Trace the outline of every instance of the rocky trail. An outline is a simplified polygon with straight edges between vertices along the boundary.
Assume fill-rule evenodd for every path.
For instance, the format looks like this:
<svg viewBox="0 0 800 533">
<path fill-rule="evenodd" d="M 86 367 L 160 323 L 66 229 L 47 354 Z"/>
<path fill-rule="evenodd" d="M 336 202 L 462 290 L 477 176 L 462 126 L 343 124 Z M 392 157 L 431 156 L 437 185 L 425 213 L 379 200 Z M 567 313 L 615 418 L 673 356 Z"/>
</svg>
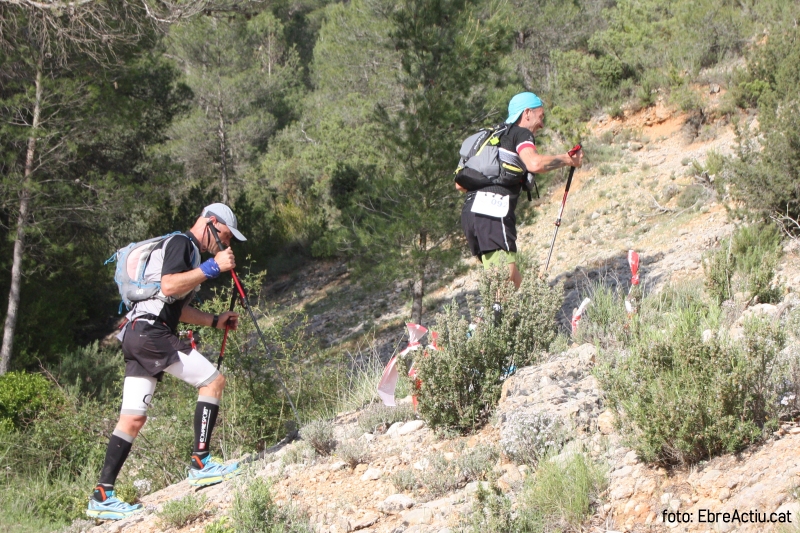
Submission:
<svg viewBox="0 0 800 533">
<path fill-rule="evenodd" d="M 640 462 L 614 429 L 612 413 L 605 408 L 603 392 L 592 373 L 597 350 L 591 345 L 574 346 L 539 365 L 520 369 L 504 382 L 501 401 L 491 422 L 475 435 L 450 439 L 437 437 L 421 420 L 401 421 L 382 431 L 364 432 L 358 425 L 359 412 L 340 413 L 335 420 L 337 440 L 358 442 L 367 453 L 354 468 L 335 456 L 302 459 L 302 442 L 291 443 L 249 464 L 246 474 L 234 480 L 197 491 L 184 481 L 142 498 L 147 512 L 120 522 L 96 525 L 89 532 L 197 532 L 230 511 L 235 493 L 256 477 L 271 479 L 276 502 L 305 510 L 320 533 L 455 532 L 472 511 L 479 480 L 458 484 L 445 494 L 396 489 L 392 479 L 401 469 L 424 474 L 439 457 L 451 462 L 483 445 L 497 445 L 510 413 L 545 412 L 568 421 L 572 438 L 561 454 L 586 453 L 605 466 L 609 483 L 584 531 L 598 532 L 727 531 L 785 531 L 774 525 L 698 522 L 699 513 L 759 510 L 766 513 L 791 511 L 794 521 L 800 520 L 800 425 L 787 419 L 769 440 L 735 455 L 724 455 L 691 467 L 668 470 Z M 621 120 L 601 117 L 589 125 L 595 136 L 606 143 L 586 146 L 590 164 L 576 173 L 550 269 L 552 282 L 564 282 L 566 298 L 562 316 L 568 317 L 593 282 L 626 288 L 631 276 L 625 255 L 630 248 L 640 252 L 642 282 L 647 290 L 659 290 L 665 283 L 702 277 L 702 255 L 733 231 L 735 224 L 702 171 L 692 173 L 693 161 L 705 168 L 709 154 L 731 155 L 736 143 L 731 125 L 719 123 L 696 129 L 686 115 L 676 115 L 660 104 Z M 307 312 L 311 330 L 325 346 L 356 346 L 359 337 L 370 330 L 384 361 L 394 350 L 409 308 L 409 287 L 402 284 L 370 290 L 351 284 L 345 263 L 325 263 L 304 271 L 302 277 L 278 279 L 265 289 L 265 295 L 280 306 Z M 520 229 L 521 250 L 544 262 L 563 187 L 553 185 L 535 208 L 538 214 Z M 163 527 L 156 512 L 164 503 L 193 493 L 205 495 L 205 515 L 180 529 Z M 451 277 L 427 296 L 427 311 L 476 290 L 479 270 L 471 263 L 465 274 Z M 498 486 L 513 499 L 533 469 L 527 465 L 516 465 L 502 456 L 492 467 Z M 792 293 L 800 291 L 800 257 L 790 244 L 779 268 L 779 277 Z M 693 521 L 663 523 L 669 513 L 690 513 Z M 777 308 L 761 306 L 760 312 L 775 313 Z M 591 146 L 600 154 L 592 161 Z"/>
</svg>

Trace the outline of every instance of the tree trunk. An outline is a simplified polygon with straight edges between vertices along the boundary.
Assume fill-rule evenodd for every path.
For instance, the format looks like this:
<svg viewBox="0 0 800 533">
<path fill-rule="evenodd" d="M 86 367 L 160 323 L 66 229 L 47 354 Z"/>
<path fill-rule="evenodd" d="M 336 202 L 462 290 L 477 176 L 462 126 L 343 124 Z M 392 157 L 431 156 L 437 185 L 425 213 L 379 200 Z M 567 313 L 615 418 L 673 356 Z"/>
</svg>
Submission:
<svg viewBox="0 0 800 533">
<path fill-rule="evenodd" d="M 227 153 L 228 149 L 226 139 L 226 135 L 222 110 L 220 106 L 217 108 L 219 120 L 218 133 L 220 149 L 221 165 L 222 198 L 222 203 L 229 204 L 228 177 L 228 162 Z"/>
<path fill-rule="evenodd" d="M 35 85 L 35 96 L 32 127 L 32 132 L 28 140 L 24 174 L 20 195 L 20 201 L 13 255 L 11 279 L 7 312 L 4 324 L 2 347 L 0 349 L 0 375 L 5 374 L 8 370 L 13 348 L 15 329 L 17 324 L 21 284 L 22 266 L 25 242 L 25 232 L 28 222 L 31 197 L 31 192 L 29 187 L 34 164 L 36 148 L 37 132 L 40 122 L 42 95 L 42 78 L 43 60 L 40 56 L 37 66 Z"/>
<path fill-rule="evenodd" d="M 425 271 L 427 264 L 427 254 L 425 254 L 427 243 L 427 231 L 421 231 L 419 235 L 419 242 L 420 248 L 424 255 L 422 260 L 418 267 L 413 287 L 413 294 L 411 315 L 411 319 L 413 323 L 421 324 L 423 312 L 424 282 Z"/>
</svg>

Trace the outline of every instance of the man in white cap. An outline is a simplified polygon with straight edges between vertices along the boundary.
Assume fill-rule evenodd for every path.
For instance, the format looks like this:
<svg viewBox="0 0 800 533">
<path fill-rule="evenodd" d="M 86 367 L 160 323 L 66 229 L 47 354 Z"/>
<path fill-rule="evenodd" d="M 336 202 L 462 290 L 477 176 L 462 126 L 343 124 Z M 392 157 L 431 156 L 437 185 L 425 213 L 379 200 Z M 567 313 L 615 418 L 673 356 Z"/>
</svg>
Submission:
<svg viewBox="0 0 800 533">
<path fill-rule="evenodd" d="M 467 194 L 461 217 L 462 227 L 473 255 L 479 257 L 485 267 L 508 265 L 510 279 L 518 289 L 522 279 L 516 264 L 516 224 L 515 209 L 522 186 L 521 182 L 511 186 L 493 185 L 477 190 L 468 190 L 456 183 L 456 188 Z M 543 127 L 544 113 L 542 100 L 532 92 L 524 92 L 516 95 L 509 101 L 508 116 L 505 123 L 509 126 L 499 138 L 500 159 L 530 173 L 541 173 L 568 166 L 581 167 L 583 154 L 580 150 L 575 155 L 565 154 L 553 156 L 538 154 L 533 134 Z M 477 196 L 481 193 L 508 196 L 508 206 L 507 215 L 494 217 L 472 211 Z"/>
<path fill-rule="evenodd" d="M 176 331 L 179 322 L 222 329 L 226 326 L 236 330 L 239 314 L 227 311 L 219 316 L 201 311 L 189 305 L 201 283 L 235 267 L 235 257 L 230 247 L 221 251 L 209 227 L 215 227 L 221 241 L 229 246 L 232 240 L 242 241 L 247 240 L 239 230 L 236 217 L 226 204 L 217 203 L 207 206 L 188 232 L 167 237 L 152 252 L 145 268 L 144 280 L 150 283 L 160 283 L 160 290 L 154 297 L 134 303 L 120 336 L 126 366 L 120 417 L 109 441 L 103 468 L 87 509 L 87 516 L 103 519 L 122 519 L 141 510 L 141 504 L 131 505 L 115 497 L 114 484 L 135 439 L 146 420 L 146 413 L 158 382 L 166 372 L 198 388 L 198 393 L 194 421 L 194 445 L 188 476 L 189 485 L 202 486 L 218 483 L 239 473 L 239 464 L 224 465 L 211 459 L 209 446 L 226 380 L 212 363 L 196 350 L 192 338 L 181 338 Z M 209 252 L 214 256 L 201 263 L 200 253 Z"/>
</svg>

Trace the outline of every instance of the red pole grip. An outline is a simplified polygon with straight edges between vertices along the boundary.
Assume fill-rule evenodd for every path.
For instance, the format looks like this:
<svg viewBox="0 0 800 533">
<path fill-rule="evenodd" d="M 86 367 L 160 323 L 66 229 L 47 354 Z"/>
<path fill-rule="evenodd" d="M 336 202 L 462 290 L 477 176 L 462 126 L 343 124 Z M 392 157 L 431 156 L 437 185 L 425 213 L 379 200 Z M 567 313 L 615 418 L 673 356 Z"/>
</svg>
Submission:
<svg viewBox="0 0 800 533">
<path fill-rule="evenodd" d="M 581 150 L 582 148 L 581 144 L 579 143 L 580 144 L 576 144 L 572 149 L 568 151 L 568 153 L 571 157 L 574 156 L 577 152 Z"/>
</svg>

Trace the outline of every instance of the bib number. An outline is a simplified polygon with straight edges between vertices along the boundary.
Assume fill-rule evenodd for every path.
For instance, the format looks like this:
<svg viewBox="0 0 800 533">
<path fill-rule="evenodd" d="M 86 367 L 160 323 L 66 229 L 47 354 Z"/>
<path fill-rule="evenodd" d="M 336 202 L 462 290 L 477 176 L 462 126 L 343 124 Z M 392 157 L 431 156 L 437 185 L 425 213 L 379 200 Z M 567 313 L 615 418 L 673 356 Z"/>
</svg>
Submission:
<svg viewBox="0 0 800 533">
<path fill-rule="evenodd" d="M 487 192 L 479 191 L 476 194 L 471 210 L 474 214 L 479 214 L 496 218 L 502 218 L 508 215 L 510 195 L 503 195 Z"/>
</svg>

